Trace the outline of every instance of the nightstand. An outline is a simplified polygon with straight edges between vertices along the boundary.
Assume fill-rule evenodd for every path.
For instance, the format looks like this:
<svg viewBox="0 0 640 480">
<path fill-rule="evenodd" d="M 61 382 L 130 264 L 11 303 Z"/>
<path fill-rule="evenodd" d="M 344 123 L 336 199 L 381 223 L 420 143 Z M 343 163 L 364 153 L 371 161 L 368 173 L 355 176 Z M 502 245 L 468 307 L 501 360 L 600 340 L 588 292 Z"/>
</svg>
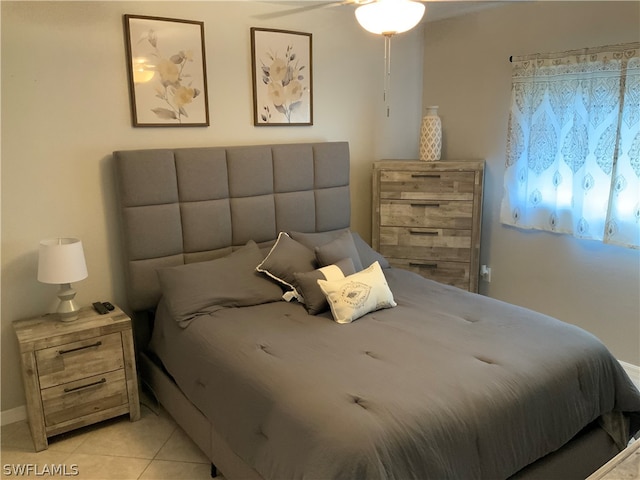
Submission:
<svg viewBox="0 0 640 480">
<path fill-rule="evenodd" d="M 131 421 L 139 420 L 140 410 L 131 319 L 118 307 L 107 314 L 100 315 L 91 307 L 81 308 L 78 320 L 70 322 L 62 322 L 53 314 L 13 322 L 20 349 L 22 374 L 26 399 L 28 420 L 36 451 L 45 450 L 48 445 L 47 438 L 84 426 L 128 413 Z"/>
<path fill-rule="evenodd" d="M 618 480 L 625 479 L 629 480 L 636 479 L 640 479 L 640 440 L 636 440 L 634 443 L 627 447 L 607 463 L 587 478 L 587 480 Z"/>
</svg>

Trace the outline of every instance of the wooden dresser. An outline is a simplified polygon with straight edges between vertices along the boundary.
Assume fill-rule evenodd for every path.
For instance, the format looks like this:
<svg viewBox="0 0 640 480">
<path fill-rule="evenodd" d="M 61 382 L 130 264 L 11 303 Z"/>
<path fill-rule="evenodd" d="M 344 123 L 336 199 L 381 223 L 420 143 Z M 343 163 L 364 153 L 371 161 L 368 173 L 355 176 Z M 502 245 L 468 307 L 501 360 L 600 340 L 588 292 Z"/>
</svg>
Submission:
<svg viewBox="0 0 640 480">
<path fill-rule="evenodd" d="M 131 421 L 139 420 L 140 412 L 138 390 L 131 322 L 129 317 L 116 306 L 113 311 L 103 315 L 96 313 L 91 306 L 80 310 L 79 319 L 69 322 L 63 322 L 54 314 L 13 322 L 20 348 L 22 374 L 25 391 L 29 424 L 36 452 L 47 448 L 49 437 L 122 414 L 129 414 Z"/>
<path fill-rule="evenodd" d="M 373 247 L 386 257 L 393 266 L 410 270 L 437 281 L 474 292 L 478 291 L 480 239 L 481 228 L 484 162 L 472 161 L 443 161 L 437 162 L 386 160 L 374 163 L 373 177 L 372 236 Z"/>
</svg>

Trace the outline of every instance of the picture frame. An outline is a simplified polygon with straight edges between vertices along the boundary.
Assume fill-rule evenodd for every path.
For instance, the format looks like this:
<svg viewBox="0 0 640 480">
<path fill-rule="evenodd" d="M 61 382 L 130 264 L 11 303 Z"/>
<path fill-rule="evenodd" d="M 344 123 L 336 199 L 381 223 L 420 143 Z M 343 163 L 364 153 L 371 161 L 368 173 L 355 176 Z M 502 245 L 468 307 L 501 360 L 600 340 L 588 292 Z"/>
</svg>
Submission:
<svg viewBox="0 0 640 480">
<path fill-rule="evenodd" d="M 251 46 L 254 126 L 313 126 L 313 87 L 312 54 L 312 33 L 251 27 Z"/>
<path fill-rule="evenodd" d="M 209 119 L 204 32 L 204 23 L 198 21 L 124 14 L 124 24 L 132 121 L 134 127 L 186 127 L 209 126 Z"/>
</svg>

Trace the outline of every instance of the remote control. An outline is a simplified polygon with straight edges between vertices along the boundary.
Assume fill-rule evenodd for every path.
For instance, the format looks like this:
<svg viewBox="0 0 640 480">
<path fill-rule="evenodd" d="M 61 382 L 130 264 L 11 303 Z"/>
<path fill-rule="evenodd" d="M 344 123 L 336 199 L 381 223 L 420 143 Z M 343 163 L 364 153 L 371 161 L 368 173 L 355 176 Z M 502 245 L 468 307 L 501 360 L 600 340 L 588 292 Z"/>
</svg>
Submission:
<svg viewBox="0 0 640 480">
<path fill-rule="evenodd" d="M 94 302 L 92 305 L 96 312 L 102 315 L 106 314 L 110 311 L 100 302 Z"/>
<path fill-rule="evenodd" d="M 109 311 L 113 311 L 115 307 L 109 302 L 102 302 L 103 306 Z"/>
</svg>

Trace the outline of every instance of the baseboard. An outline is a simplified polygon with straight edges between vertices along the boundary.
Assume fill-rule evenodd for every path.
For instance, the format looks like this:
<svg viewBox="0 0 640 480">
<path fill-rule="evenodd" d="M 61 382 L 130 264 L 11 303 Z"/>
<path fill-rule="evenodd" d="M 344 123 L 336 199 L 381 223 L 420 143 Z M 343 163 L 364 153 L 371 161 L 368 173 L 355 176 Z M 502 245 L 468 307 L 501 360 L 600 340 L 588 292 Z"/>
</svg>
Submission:
<svg viewBox="0 0 640 480">
<path fill-rule="evenodd" d="M 640 367 L 623 361 L 618 361 L 624 369 L 627 374 L 636 386 L 640 389 Z"/>
<path fill-rule="evenodd" d="M 27 418 L 26 411 L 26 406 L 23 405 L 12 409 L 0 412 L 0 426 L 8 425 L 9 424 L 24 420 Z"/>
</svg>

